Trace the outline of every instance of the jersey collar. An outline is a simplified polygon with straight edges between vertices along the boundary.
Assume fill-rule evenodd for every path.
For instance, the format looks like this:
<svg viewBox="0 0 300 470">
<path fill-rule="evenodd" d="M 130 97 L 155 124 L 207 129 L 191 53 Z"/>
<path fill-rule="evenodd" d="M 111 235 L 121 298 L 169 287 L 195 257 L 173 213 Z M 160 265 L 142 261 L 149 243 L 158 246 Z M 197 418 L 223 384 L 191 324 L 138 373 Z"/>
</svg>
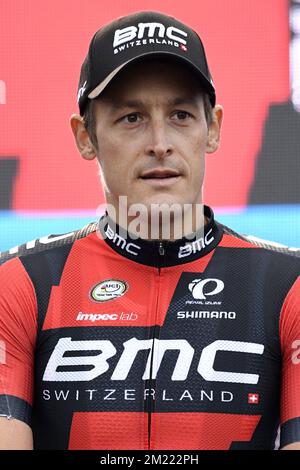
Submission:
<svg viewBox="0 0 300 470">
<path fill-rule="evenodd" d="M 116 252 L 129 259 L 145 265 L 156 267 L 164 267 L 173 266 L 193 261 L 204 256 L 215 248 L 220 242 L 223 233 L 220 225 L 215 222 L 214 217 L 214 213 L 210 207 L 204 205 L 204 214 L 208 221 L 203 230 L 197 232 L 193 238 L 184 238 L 173 241 L 152 241 L 133 237 L 122 229 L 111 220 L 108 215 L 104 215 L 100 220 L 98 226 L 101 236 L 110 247 Z"/>
</svg>

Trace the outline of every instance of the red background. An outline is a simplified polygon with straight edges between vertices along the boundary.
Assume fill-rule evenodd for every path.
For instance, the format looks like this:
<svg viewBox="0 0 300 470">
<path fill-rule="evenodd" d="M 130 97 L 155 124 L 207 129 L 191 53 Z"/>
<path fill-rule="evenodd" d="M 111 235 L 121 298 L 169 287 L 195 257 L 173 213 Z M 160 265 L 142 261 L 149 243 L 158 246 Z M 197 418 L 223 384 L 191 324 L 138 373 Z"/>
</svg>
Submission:
<svg viewBox="0 0 300 470">
<path fill-rule="evenodd" d="M 197 30 L 204 42 L 217 91 L 217 101 L 224 106 L 225 110 L 221 147 L 218 152 L 207 157 L 207 168 L 204 201 L 212 206 L 245 205 L 249 186 L 253 178 L 255 157 L 260 145 L 264 120 L 270 103 L 288 100 L 289 93 L 288 39 L 288 0 L 186 0 L 182 2 L 150 0 L 113 1 L 105 0 L 70 0 L 42 2 L 38 0 L 3 0 L 0 6 L 0 79 L 6 83 L 6 104 L 0 104 L 0 157 L 20 157 L 20 166 L 13 197 L 13 209 L 86 209 L 96 207 L 103 199 L 95 163 L 83 161 L 76 150 L 68 122 L 71 114 L 77 111 L 76 96 L 79 71 L 93 33 L 102 25 L 121 15 L 144 9 L 158 10 L 177 17 Z"/>
</svg>

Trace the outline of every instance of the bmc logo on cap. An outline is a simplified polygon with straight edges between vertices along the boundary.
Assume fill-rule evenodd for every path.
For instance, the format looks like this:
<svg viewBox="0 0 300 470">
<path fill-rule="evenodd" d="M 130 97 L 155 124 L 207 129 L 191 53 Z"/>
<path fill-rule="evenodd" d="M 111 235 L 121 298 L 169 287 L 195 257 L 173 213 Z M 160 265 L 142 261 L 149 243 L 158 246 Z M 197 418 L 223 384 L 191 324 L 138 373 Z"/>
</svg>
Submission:
<svg viewBox="0 0 300 470">
<path fill-rule="evenodd" d="M 134 26 L 129 26 L 125 28 L 116 30 L 115 32 L 113 46 L 115 48 L 134 39 L 153 38 L 157 30 L 158 37 L 162 38 L 167 37 L 168 39 L 176 41 L 184 45 L 188 44 L 183 37 L 187 37 L 187 33 L 173 26 L 170 26 L 166 28 L 163 24 L 155 22 L 150 23 L 139 23 L 138 27 Z"/>
</svg>

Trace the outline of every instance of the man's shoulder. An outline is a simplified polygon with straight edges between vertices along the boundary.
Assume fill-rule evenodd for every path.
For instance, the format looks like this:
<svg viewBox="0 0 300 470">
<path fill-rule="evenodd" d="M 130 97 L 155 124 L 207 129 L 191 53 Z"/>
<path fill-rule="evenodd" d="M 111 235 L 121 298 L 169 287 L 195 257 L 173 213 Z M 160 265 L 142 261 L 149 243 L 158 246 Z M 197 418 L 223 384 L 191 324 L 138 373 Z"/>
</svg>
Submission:
<svg viewBox="0 0 300 470">
<path fill-rule="evenodd" d="M 55 234 L 43 236 L 39 238 L 14 247 L 6 251 L 0 253 L 0 266 L 9 260 L 18 257 L 20 258 L 39 254 L 48 251 L 54 251 L 59 250 L 65 247 L 71 247 L 75 241 L 86 237 L 97 230 L 97 222 L 94 221 L 77 230 L 61 234 Z"/>
<path fill-rule="evenodd" d="M 232 246 L 239 248 L 257 248 L 267 254 L 271 256 L 280 257 L 283 255 L 293 259 L 298 258 L 300 263 L 300 247 L 292 247 L 276 242 L 268 240 L 252 235 L 245 234 L 241 234 L 226 226 L 221 224 L 218 224 L 222 227 L 223 233 L 229 239 L 235 240 L 235 243 L 232 243 Z"/>
</svg>

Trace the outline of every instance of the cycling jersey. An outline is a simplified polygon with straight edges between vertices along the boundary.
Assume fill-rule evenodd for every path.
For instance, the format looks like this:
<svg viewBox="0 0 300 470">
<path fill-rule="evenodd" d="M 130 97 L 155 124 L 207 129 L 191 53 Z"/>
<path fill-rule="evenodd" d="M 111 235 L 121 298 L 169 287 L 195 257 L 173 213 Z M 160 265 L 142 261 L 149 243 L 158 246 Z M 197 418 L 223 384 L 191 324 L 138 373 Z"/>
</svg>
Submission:
<svg viewBox="0 0 300 470">
<path fill-rule="evenodd" d="M 127 237 L 106 217 L 75 232 L 58 236 L 45 237 L 2 254 L 0 272 L 0 414 L 24 421 L 32 427 L 35 449 L 273 449 L 279 423 L 281 423 L 281 446 L 300 440 L 300 299 L 299 258 L 286 249 L 267 245 L 237 234 L 215 221 L 212 210 L 205 206 L 205 214 L 208 220 L 203 233 L 193 240 L 149 241 Z"/>
</svg>

